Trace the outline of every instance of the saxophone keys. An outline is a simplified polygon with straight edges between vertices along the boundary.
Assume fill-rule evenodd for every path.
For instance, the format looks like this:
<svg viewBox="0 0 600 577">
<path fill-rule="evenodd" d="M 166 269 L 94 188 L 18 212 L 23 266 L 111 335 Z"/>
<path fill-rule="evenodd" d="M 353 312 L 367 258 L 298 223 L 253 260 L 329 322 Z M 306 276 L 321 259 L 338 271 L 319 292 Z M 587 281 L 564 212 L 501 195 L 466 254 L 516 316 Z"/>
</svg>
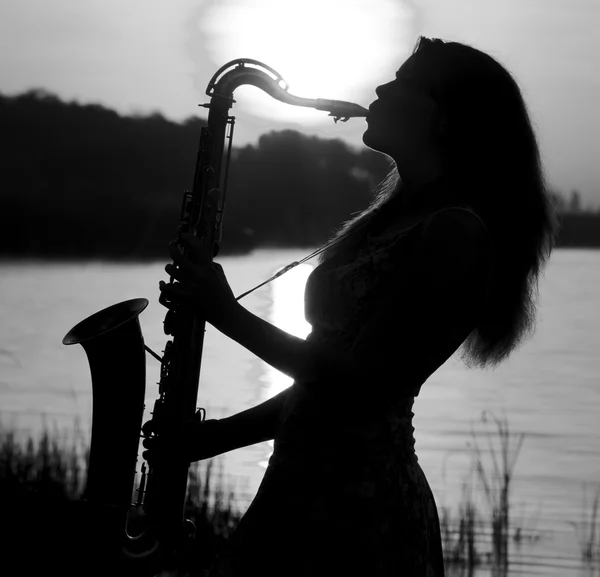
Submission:
<svg viewBox="0 0 600 577">
<path fill-rule="evenodd" d="M 175 334 L 176 326 L 176 314 L 173 309 L 169 309 L 163 321 L 163 329 L 165 334 L 171 336 Z M 168 306 L 162 302 L 161 302 L 164 306 Z"/>
<path fill-rule="evenodd" d="M 144 498 L 146 483 L 147 474 L 146 463 L 143 463 L 141 470 L 141 478 L 140 483 L 137 490 L 138 495 L 137 497 L 137 501 L 134 506 L 140 507 L 143 506 L 143 502 Z"/>
</svg>

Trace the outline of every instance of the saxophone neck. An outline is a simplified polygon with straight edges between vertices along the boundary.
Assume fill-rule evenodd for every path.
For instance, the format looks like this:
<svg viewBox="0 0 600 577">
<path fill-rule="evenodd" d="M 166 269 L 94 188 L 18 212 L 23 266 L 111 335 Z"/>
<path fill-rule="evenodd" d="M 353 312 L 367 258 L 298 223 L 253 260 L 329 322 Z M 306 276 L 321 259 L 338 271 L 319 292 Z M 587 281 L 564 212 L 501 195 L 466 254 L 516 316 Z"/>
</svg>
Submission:
<svg viewBox="0 0 600 577">
<path fill-rule="evenodd" d="M 238 59 L 229 62 L 220 68 L 212 77 L 207 87 L 206 94 L 214 99 L 216 96 L 221 105 L 224 101 L 228 109 L 234 103 L 233 92 L 240 86 L 246 84 L 253 85 L 266 92 L 273 98 L 290 105 L 306 107 L 329 112 L 336 121 L 341 118 L 345 120 L 351 117 L 365 117 L 369 110 L 355 103 L 340 100 L 318 99 L 305 98 L 293 95 L 288 92 L 288 85 L 281 75 L 272 68 L 265 64 L 253 59 Z"/>
</svg>

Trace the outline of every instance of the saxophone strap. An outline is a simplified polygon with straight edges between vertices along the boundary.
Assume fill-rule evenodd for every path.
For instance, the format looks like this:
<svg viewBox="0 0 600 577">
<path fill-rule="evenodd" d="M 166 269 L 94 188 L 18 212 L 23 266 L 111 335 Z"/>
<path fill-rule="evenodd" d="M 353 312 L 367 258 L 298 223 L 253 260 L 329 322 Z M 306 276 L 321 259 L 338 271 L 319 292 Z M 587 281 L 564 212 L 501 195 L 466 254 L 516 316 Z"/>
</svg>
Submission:
<svg viewBox="0 0 600 577">
<path fill-rule="evenodd" d="M 310 254 L 298 261 L 295 261 L 287 265 L 271 277 L 253 288 L 236 297 L 238 301 L 242 298 L 279 277 L 288 272 L 297 266 L 304 263 L 314 257 L 320 254 L 330 247 L 341 241 L 341 238 L 336 238 Z"/>
</svg>

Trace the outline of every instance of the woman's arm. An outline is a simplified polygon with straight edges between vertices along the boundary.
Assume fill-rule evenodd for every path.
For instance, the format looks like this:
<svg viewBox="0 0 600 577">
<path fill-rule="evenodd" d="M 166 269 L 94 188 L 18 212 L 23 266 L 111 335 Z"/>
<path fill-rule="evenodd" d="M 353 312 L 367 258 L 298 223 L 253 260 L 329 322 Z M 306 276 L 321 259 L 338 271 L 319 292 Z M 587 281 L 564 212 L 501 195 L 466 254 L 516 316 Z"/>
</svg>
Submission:
<svg viewBox="0 0 600 577">
<path fill-rule="evenodd" d="M 211 419 L 199 422 L 189 421 L 181 432 L 180 442 L 175 445 L 190 462 L 212 458 L 218 455 L 246 446 L 273 439 L 275 435 L 280 413 L 291 389 L 290 387 L 257 406 L 229 417 L 220 419 Z M 154 429 L 152 419 L 143 425 L 142 430 L 145 437 L 143 444 L 146 450 L 142 453 L 145 460 L 151 461 L 156 455 L 156 448 L 162 439 L 152 435 Z"/>
<path fill-rule="evenodd" d="M 274 439 L 280 413 L 283 406 L 292 388 L 288 388 L 264 402 L 256 406 L 226 418 L 219 420 L 224 440 L 222 453 L 250 445 Z"/>
<path fill-rule="evenodd" d="M 353 361 L 351 356 L 343 351 L 291 335 L 257 316 L 238 304 L 218 329 L 270 365 L 298 382 L 303 386 L 308 386 L 317 379 L 349 379 L 356 375 L 360 369 Z"/>
<path fill-rule="evenodd" d="M 364 382 L 388 380 L 396 382 L 398 375 L 405 375 L 423 369 L 425 357 L 436 356 L 438 347 L 443 345 L 449 335 L 463 324 L 483 288 L 489 262 L 489 246 L 487 234 L 475 217 L 465 211 L 448 209 L 435 216 L 424 233 L 413 257 L 401 270 L 397 280 L 391 283 L 350 350 L 345 351 L 293 336 L 254 315 L 238 304 L 220 330 L 272 366 L 298 381 L 298 385 L 310 388 L 315 380 L 322 391 L 324 380 L 331 393 L 337 384 L 349 394 L 355 387 L 364 392 Z"/>
<path fill-rule="evenodd" d="M 207 260 L 206 249 L 195 236 L 185 233 L 181 239 L 190 250 L 188 257 L 181 254 L 174 243 L 169 249 L 175 264 L 168 264 L 164 269 L 177 283 L 159 283 L 161 292 L 161 303 L 168 308 L 179 302 L 188 304 L 203 318 L 217 329 L 243 346 L 270 365 L 297 381 L 308 382 L 324 376 L 346 377 L 355 374 L 348 355 L 292 335 L 259 318 L 242 307 L 235 298 L 219 264 Z"/>
</svg>

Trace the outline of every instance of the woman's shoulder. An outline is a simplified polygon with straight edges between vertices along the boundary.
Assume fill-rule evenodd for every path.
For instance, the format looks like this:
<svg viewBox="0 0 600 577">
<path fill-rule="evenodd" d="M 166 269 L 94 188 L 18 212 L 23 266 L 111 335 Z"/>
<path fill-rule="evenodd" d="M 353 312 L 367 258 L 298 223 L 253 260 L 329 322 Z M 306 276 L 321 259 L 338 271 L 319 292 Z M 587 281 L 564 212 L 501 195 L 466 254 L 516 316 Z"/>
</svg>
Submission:
<svg viewBox="0 0 600 577">
<path fill-rule="evenodd" d="M 440 238 L 451 241 L 455 239 L 488 243 L 492 239 L 487 228 L 481 217 L 469 206 L 449 206 L 440 209 L 432 213 L 425 219 L 422 234 L 423 237 L 434 240 Z"/>
<path fill-rule="evenodd" d="M 481 274 L 488 275 L 492 269 L 495 261 L 493 240 L 482 218 L 473 210 L 469 207 L 452 206 L 437 211 L 428 218 L 420 236 L 418 254 L 420 260 L 428 263 L 428 267 L 444 271 L 444 274 L 463 276 L 470 274 Z"/>
<path fill-rule="evenodd" d="M 371 226 L 366 239 L 379 241 L 388 240 L 396 240 L 405 236 L 410 232 L 414 232 L 418 235 L 420 229 L 420 236 L 431 235 L 445 235 L 458 229 L 469 231 L 473 234 L 483 234 L 490 236 L 483 221 L 470 206 L 445 206 L 434 210 L 416 211 L 403 215 L 399 218 L 389 219 Z"/>
</svg>

